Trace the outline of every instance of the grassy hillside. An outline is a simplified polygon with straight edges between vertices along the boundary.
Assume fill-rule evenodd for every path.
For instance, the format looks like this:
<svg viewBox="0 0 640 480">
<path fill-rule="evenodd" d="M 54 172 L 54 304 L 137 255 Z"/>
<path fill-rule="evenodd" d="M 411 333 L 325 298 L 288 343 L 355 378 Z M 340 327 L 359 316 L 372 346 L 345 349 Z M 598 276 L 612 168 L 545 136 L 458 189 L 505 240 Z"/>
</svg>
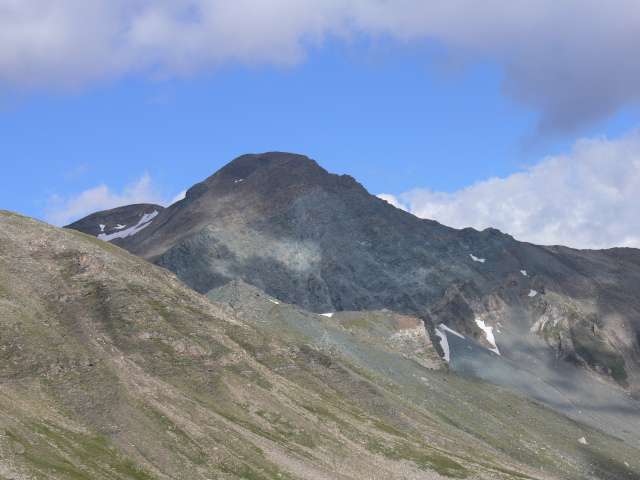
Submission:
<svg viewBox="0 0 640 480">
<path fill-rule="evenodd" d="M 170 273 L 91 236 L 54 227 L 10 212 L 0 212 L 0 478 L 120 479 L 305 478 L 347 479 L 368 478 L 634 478 L 640 471 L 639 452 L 616 439 L 568 419 L 552 409 L 516 393 L 448 370 L 439 360 L 418 321 L 382 312 L 324 317 L 277 303 L 259 291 L 219 292 L 223 307 L 192 291 Z"/>
</svg>

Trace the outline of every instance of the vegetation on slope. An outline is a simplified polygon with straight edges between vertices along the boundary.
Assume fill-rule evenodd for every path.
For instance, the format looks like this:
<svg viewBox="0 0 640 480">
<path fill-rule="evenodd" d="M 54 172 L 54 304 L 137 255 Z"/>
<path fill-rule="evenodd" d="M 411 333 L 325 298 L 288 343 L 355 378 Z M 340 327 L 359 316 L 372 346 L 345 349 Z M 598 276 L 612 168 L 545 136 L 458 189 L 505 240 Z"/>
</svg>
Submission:
<svg viewBox="0 0 640 480">
<path fill-rule="evenodd" d="M 314 337 L 283 306 L 264 299 L 271 309 L 247 302 L 247 319 L 188 289 L 175 276 L 102 241 L 77 232 L 66 231 L 14 214 L 0 211 L 0 476 L 10 478 L 110 479 L 225 478 L 515 478 L 627 478 L 640 470 L 637 450 L 520 395 L 440 368 L 427 336 L 421 348 L 397 341 L 395 334 L 420 325 L 375 314 L 329 319 L 315 315 L 310 324 L 327 336 Z"/>
</svg>

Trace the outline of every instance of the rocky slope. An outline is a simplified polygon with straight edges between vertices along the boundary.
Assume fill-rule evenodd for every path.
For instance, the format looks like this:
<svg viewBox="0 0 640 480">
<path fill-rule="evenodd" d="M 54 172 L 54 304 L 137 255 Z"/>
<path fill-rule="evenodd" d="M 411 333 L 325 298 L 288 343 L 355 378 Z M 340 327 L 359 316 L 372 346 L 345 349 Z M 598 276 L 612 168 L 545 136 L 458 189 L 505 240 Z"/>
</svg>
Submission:
<svg viewBox="0 0 640 480">
<path fill-rule="evenodd" d="M 163 210 L 143 229 L 131 236 L 110 240 L 141 257 L 169 269 L 193 289 L 203 294 L 237 279 L 256 286 L 276 298 L 316 312 L 389 310 L 423 319 L 432 336 L 438 324 L 444 324 L 490 347 L 476 318 L 495 331 L 500 323 L 503 329 L 527 336 L 529 330 L 550 345 L 558 356 L 598 378 L 639 395 L 640 391 L 640 251 L 633 249 L 583 251 L 560 247 L 543 247 L 517 241 L 496 230 L 451 229 L 433 221 L 419 219 L 370 194 L 351 177 L 329 174 L 312 160 L 300 155 L 273 152 L 239 157 L 201 183 L 190 188 L 185 199 Z M 70 226 L 95 235 L 97 218 L 84 220 Z M 119 211 L 100 212 L 117 222 Z M 524 330 L 520 318 L 525 318 L 528 325 Z"/>
<path fill-rule="evenodd" d="M 439 358 L 421 321 L 391 312 L 342 312 L 327 318 L 286 304 L 246 284 L 235 281 L 208 294 L 224 304 L 216 304 L 188 288 L 172 274 L 107 243 L 73 231 L 60 229 L 16 214 L 0 211 L 0 478 L 24 479 L 271 478 L 357 479 L 362 478 L 541 478 L 637 478 L 640 466 L 638 450 L 609 435 L 517 393 L 453 371 Z"/>
</svg>

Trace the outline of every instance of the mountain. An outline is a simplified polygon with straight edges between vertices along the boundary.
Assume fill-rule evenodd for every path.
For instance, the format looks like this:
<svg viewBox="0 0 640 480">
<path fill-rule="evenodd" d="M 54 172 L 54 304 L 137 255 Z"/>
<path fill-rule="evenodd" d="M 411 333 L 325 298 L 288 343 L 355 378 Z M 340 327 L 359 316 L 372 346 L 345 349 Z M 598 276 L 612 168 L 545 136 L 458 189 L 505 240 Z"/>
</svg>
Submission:
<svg viewBox="0 0 640 480">
<path fill-rule="evenodd" d="M 150 225 L 150 221 L 160 212 L 164 211 L 164 207 L 154 204 L 135 204 L 126 206 L 119 207 L 109 211 L 95 213 L 81 219 L 68 226 L 68 228 L 78 230 L 106 241 L 112 241 L 118 238 L 124 238 L 138 233 L 143 229 Z"/>
<path fill-rule="evenodd" d="M 186 285 L 203 294 L 237 279 L 260 288 L 275 298 L 315 312 L 389 310 L 423 319 L 431 335 L 449 335 L 437 326 L 444 325 L 489 348 L 488 331 L 500 342 L 499 336 L 510 331 L 521 343 L 499 350 L 503 357 L 522 366 L 518 347 L 536 348 L 535 356 L 557 356 L 599 379 L 640 395 L 640 251 L 635 249 L 577 250 L 560 246 L 540 246 L 518 241 L 494 229 L 454 229 L 409 214 L 372 195 L 351 177 L 330 174 L 306 156 L 276 152 L 240 156 L 210 177 L 187 191 L 186 198 L 163 210 L 153 207 L 156 216 L 136 233 L 110 242 L 175 273 Z M 68 227 L 95 235 L 100 218 L 109 218 L 109 225 L 135 226 L 151 209 L 131 206 L 95 214 Z M 124 219 L 136 207 L 138 217 Z"/>
<path fill-rule="evenodd" d="M 316 314 L 285 303 L 237 279 L 208 293 L 218 304 L 188 288 L 171 273 L 89 235 L 58 228 L 10 212 L 0 211 L 0 479 L 211 479 L 292 479 L 445 478 L 614 479 L 639 478 L 640 456 L 637 448 L 516 392 L 455 372 L 439 357 L 421 320 L 389 311 Z"/>
</svg>

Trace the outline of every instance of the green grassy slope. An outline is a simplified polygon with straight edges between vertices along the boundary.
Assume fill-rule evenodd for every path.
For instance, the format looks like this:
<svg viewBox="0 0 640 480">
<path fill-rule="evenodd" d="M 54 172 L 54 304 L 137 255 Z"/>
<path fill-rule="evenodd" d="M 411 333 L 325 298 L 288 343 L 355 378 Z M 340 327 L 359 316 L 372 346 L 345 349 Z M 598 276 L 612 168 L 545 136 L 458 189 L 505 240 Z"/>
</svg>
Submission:
<svg viewBox="0 0 640 480">
<path fill-rule="evenodd" d="M 186 287 L 175 276 L 102 241 L 7 212 L 0 212 L 0 478 L 120 479 L 303 478 L 627 478 L 640 471 L 638 451 L 602 433 L 576 423 L 530 399 L 478 380 L 443 369 L 427 338 L 421 336 L 416 322 L 386 314 L 346 314 L 329 319 L 277 304 L 265 297 L 259 302 L 247 301 L 237 311 L 214 303 Z"/>
</svg>

